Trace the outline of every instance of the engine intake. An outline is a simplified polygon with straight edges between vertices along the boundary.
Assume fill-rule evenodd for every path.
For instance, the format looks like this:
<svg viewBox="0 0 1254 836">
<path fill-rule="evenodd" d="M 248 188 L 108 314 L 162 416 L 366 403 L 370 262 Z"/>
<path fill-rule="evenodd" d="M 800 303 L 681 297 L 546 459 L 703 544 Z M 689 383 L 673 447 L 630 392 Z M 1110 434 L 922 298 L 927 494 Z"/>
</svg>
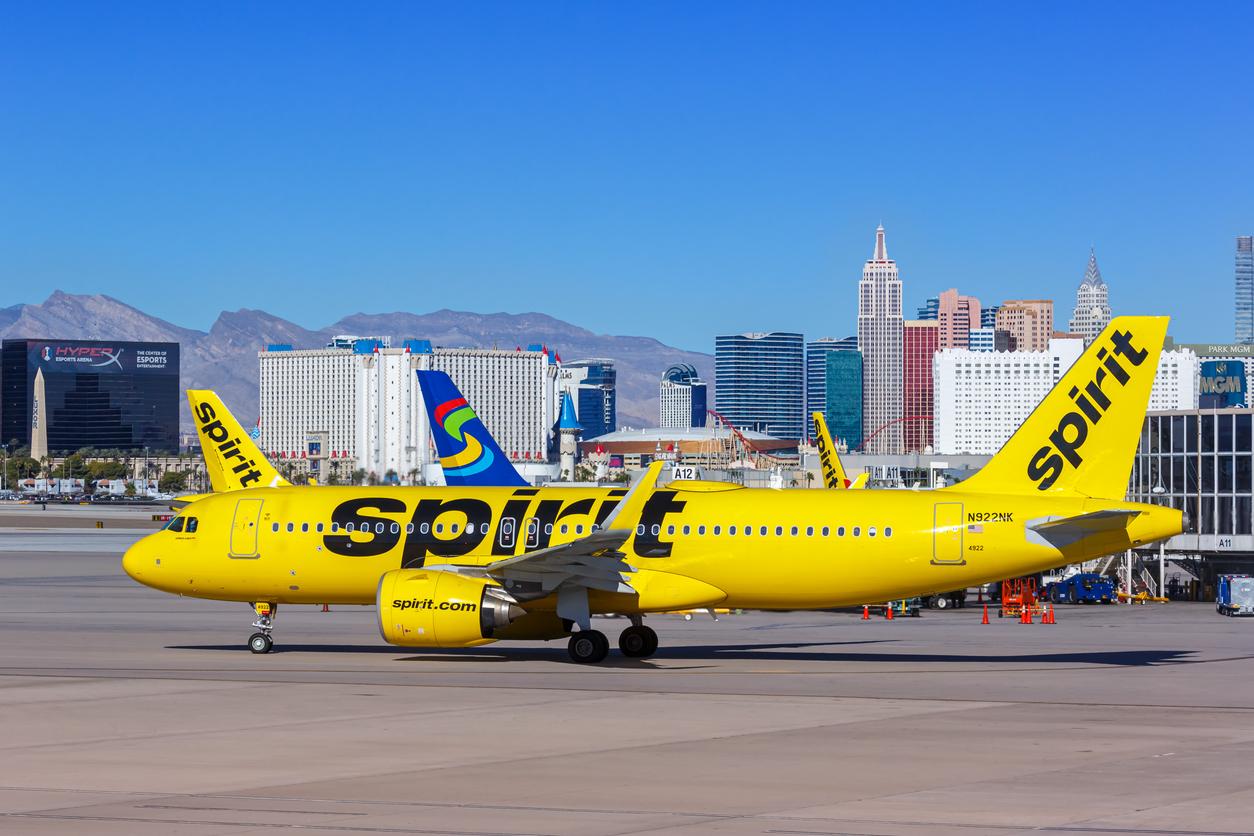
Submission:
<svg viewBox="0 0 1254 836">
<path fill-rule="evenodd" d="M 500 586 L 487 579 L 464 576 L 451 572 L 420 569 L 396 569 L 383 574 L 378 588 L 377 607 L 381 635 L 389 643 L 401 646 L 426 647 L 470 647 L 492 642 L 496 632 L 526 614 Z"/>
</svg>

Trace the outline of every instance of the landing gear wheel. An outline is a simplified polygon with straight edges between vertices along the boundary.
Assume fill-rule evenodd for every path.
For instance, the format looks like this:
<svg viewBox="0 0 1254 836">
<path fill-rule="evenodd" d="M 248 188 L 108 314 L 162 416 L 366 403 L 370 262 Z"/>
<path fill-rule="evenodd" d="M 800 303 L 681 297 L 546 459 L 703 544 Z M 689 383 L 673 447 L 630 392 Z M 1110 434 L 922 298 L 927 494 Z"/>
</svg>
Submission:
<svg viewBox="0 0 1254 836">
<path fill-rule="evenodd" d="M 948 597 L 944 595 L 936 597 L 935 607 L 942 610 L 946 609 L 950 606 L 950 601 Z"/>
<path fill-rule="evenodd" d="M 568 646 L 568 652 L 572 661 L 583 664 L 595 664 L 601 662 L 607 657 L 609 650 L 609 641 L 603 633 L 593 630 L 584 630 L 571 635 Z"/>
<path fill-rule="evenodd" d="M 269 653 L 273 647 L 273 642 L 270 636 L 264 633 L 259 633 L 252 634 L 248 642 L 248 646 L 251 652 L 255 654 L 262 654 Z"/>
<path fill-rule="evenodd" d="M 653 655 L 658 648 L 659 640 L 655 631 L 647 626 L 642 625 L 629 627 L 623 630 L 618 639 L 619 647 L 624 656 L 631 658 L 646 658 Z"/>
</svg>

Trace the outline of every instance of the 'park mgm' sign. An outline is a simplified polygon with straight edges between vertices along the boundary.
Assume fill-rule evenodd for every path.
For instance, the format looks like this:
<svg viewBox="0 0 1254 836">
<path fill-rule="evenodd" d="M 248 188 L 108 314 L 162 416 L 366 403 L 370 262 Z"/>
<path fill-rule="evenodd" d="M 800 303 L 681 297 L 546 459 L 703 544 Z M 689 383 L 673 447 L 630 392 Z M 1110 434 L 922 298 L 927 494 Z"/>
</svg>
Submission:
<svg viewBox="0 0 1254 836">
<path fill-rule="evenodd" d="M 1246 405 L 1246 374 L 1244 361 L 1236 360 L 1222 360 L 1201 362 L 1199 386 L 1199 406 L 1203 409 L 1233 407 L 1242 407 Z"/>
</svg>

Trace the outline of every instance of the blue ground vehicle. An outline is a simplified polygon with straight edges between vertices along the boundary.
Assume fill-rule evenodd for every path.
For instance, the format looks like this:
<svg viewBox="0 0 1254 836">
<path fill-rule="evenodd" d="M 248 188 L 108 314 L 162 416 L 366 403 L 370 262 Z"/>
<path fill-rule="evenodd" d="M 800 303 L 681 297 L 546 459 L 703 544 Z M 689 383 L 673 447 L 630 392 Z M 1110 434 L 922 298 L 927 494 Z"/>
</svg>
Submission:
<svg viewBox="0 0 1254 836">
<path fill-rule="evenodd" d="M 1219 579 L 1216 605 L 1217 611 L 1221 614 L 1231 616 L 1254 616 L 1254 577 L 1247 575 L 1221 575 Z"/>
<path fill-rule="evenodd" d="M 1116 598 L 1115 584 L 1111 578 L 1094 573 L 1079 573 L 1060 581 L 1048 584 L 1041 597 L 1053 603 L 1111 604 Z"/>
</svg>

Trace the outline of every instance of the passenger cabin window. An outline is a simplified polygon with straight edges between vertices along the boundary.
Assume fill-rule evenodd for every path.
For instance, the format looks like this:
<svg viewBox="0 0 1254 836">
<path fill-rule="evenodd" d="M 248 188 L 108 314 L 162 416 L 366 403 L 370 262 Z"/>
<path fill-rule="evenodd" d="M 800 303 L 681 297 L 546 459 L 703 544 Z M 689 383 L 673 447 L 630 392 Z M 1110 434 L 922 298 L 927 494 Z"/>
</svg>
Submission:
<svg viewBox="0 0 1254 836">
<path fill-rule="evenodd" d="M 841 537 L 845 536 L 846 530 L 844 526 L 837 527 L 837 537 Z"/>
<path fill-rule="evenodd" d="M 734 536 L 737 532 L 737 527 L 733 525 L 728 528 L 729 535 Z M 716 532 L 717 534 L 717 529 Z"/>
<path fill-rule="evenodd" d="M 867 533 L 869 537 L 876 537 L 876 527 L 869 527 Z"/>
<path fill-rule="evenodd" d="M 854 526 L 852 530 L 852 536 L 856 537 L 860 536 L 860 527 L 859 527 Z"/>
<path fill-rule="evenodd" d="M 775 532 L 776 536 L 783 536 L 784 530 L 783 526 L 777 526 Z"/>
<path fill-rule="evenodd" d="M 821 537 L 828 537 L 830 533 L 830 527 L 824 526 L 821 530 Z"/>
<path fill-rule="evenodd" d="M 324 530 L 324 525 L 321 521 L 316 524 L 316 532 L 321 534 Z"/>
<path fill-rule="evenodd" d="M 715 525 L 712 530 L 713 535 L 718 536 L 721 534 L 721 526 Z"/>
<path fill-rule="evenodd" d="M 272 531 L 274 532 L 278 532 L 280 528 L 279 523 L 276 522 L 272 524 Z"/>
<path fill-rule="evenodd" d="M 184 527 L 185 518 L 181 516 L 176 516 L 169 521 L 166 526 L 166 530 L 176 532 L 182 532 Z"/>
<path fill-rule="evenodd" d="M 810 526 L 806 528 L 806 537 L 810 537 L 814 536 L 814 527 Z"/>
<path fill-rule="evenodd" d="M 338 533 L 340 529 L 340 524 L 337 522 L 332 522 L 330 528 L 331 533 Z"/>
<path fill-rule="evenodd" d="M 309 524 L 307 523 L 302 523 L 301 528 L 302 533 L 307 533 L 309 530 Z"/>
<path fill-rule="evenodd" d="M 761 526 L 760 529 L 760 535 L 762 536 L 766 536 L 768 532 L 768 530 L 767 526 Z M 782 528 L 781 531 L 782 533 Z"/>
<path fill-rule="evenodd" d="M 399 523 L 393 522 L 390 527 L 391 533 L 396 534 L 400 534 L 400 527 Z"/>
<path fill-rule="evenodd" d="M 884 536 L 887 537 L 891 537 L 892 535 L 892 531 L 893 531 L 891 527 L 886 527 L 884 530 Z"/>
<path fill-rule="evenodd" d="M 286 531 L 290 533 L 294 531 L 295 528 L 294 523 L 290 522 L 286 524 Z"/>
<path fill-rule="evenodd" d="M 698 535 L 703 537 L 706 533 L 706 526 L 701 524 L 698 528 Z"/>
</svg>

